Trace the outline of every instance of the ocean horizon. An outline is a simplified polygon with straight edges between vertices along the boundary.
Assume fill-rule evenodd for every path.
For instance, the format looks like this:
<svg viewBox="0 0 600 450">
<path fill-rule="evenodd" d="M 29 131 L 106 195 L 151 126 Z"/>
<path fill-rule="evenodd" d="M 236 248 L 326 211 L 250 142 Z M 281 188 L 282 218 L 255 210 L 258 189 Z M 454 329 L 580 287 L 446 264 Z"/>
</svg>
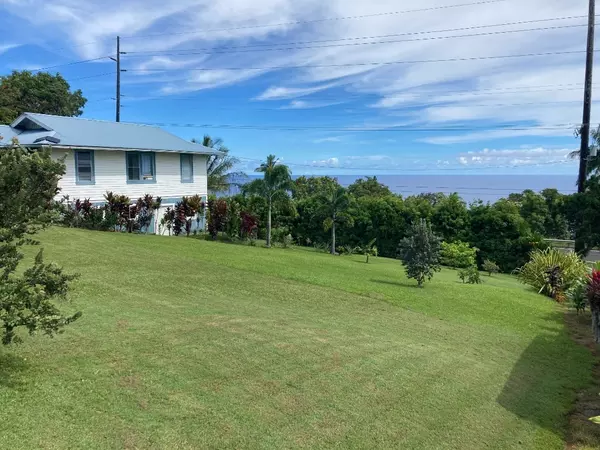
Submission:
<svg viewBox="0 0 600 450">
<path fill-rule="evenodd" d="M 377 175 L 376 177 L 379 182 L 389 187 L 391 191 L 404 197 L 423 193 L 440 192 L 446 194 L 457 193 L 468 203 L 479 199 L 485 202 L 494 202 L 501 198 L 505 198 L 511 193 L 518 193 L 528 189 L 539 192 L 547 188 L 553 188 L 564 194 L 571 194 L 576 192 L 576 175 L 437 175 L 392 175 Z M 358 179 L 366 177 L 368 175 L 337 175 L 333 174 L 328 176 L 336 178 L 341 185 L 347 187 Z M 235 182 L 242 183 L 262 176 L 257 174 L 251 174 Z M 227 194 L 232 195 L 239 192 L 238 187 L 232 187 Z M 293 176 L 294 180 L 300 176 Z"/>
</svg>

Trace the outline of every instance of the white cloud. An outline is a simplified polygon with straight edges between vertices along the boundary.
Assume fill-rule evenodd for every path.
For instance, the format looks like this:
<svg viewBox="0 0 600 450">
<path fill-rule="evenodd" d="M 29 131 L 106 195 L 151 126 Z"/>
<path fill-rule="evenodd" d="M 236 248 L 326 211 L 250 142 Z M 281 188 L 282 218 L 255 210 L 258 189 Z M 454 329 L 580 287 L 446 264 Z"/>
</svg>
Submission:
<svg viewBox="0 0 600 450">
<path fill-rule="evenodd" d="M 527 149 L 522 148 L 512 149 L 485 149 L 478 151 L 470 151 L 459 154 L 456 159 L 458 163 L 464 166 L 470 165 L 479 167 L 490 166 L 530 166 L 543 164 L 544 165 L 574 163 L 568 156 L 574 149 L 562 148 L 549 148 L 539 147 Z"/>
<path fill-rule="evenodd" d="M 572 130 L 552 130 L 548 125 L 579 122 L 581 113 L 578 104 L 543 105 L 548 102 L 574 102 L 581 99 L 581 90 L 534 90 L 530 86 L 581 83 L 583 79 L 584 54 L 429 63 L 425 60 L 580 50 L 585 38 L 585 27 L 541 30 L 521 33 L 437 39 L 442 37 L 515 29 L 511 27 L 420 35 L 423 31 L 481 26 L 520 21 L 586 14 L 585 3 L 574 5 L 572 0 L 528 0 L 515 9 L 502 2 L 403 14 L 393 14 L 357 19 L 304 22 L 328 17 L 355 16 L 456 4 L 456 0 L 374 0 L 367 2 L 356 0 L 230 0 L 226 2 L 203 0 L 88 0 L 84 2 L 72 0 L 5 0 L 0 9 L 21 20 L 20 28 L 37 29 L 24 43 L 38 43 L 51 51 L 55 43 L 71 48 L 69 59 L 92 58 L 114 53 L 114 37 L 123 35 L 124 64 L 129 70 L 122 82 L 154 83 L 158 92 L 168 95 L 240 84 L 266 75 L 271 86 L 258 95 L 257 100 L 296 99 L 283 108 L 302 109 L 322 107 L 362 95 L 358 103 L 374 107 L 373 115 L 387 115 L 390 119 L 404 113 L 408 122 L 418 126 L 482 123 L 482 131 L 438 134 L 422 141 L 437 144 L 465 143 L 514 137 L 567 137 Z M 280 45 L 281 51 L 262 51 L 274 43 L 339 40 L 335 42 L 304 45 Z M 580 18 L 540 24 L 521 25 L 522 29 L 546 26 L 581 24 Z M 203 69 L 306 66 L 294 69 L 234 70 L 190 70 Z M 521 122 L 525 127 L 540 127 L 527 130 L 501 130 L 496 125 Z M 200 49 L 254 46 L 235 53 L 213 52 Z M 353 38 L 404 33 L 416 35 L 368 39 Z M 367 64 L 376 61 L 402 63 L 378 66 Z M 356 45 L 380 40 L 395 41 L 384 44 Z M 165 52 L 146 57 L 134 52 Z M 149 69 L 164 69 L 170 72 L 156 72 Z M 268 28 L 262 24 L 280 24 Z M 363 122 L 374 123 L 374 117 Z M 0 44 L 0 53 L 7 50 Z"/>
<path fill-rule="evenodd" d="M 334 137 L 329 137 L 316 139 L 312 141 L 312 142 L 316 144 L 325 143 L 329 143 L 340 142 L 344 139 L 340 136 L 332 136 Z"/>
<path fill-rule="evenodd" d="M 19 44 L 1 43 L 0 44 L 0 54 L 4 53 L 11 49 L 19 47 Z"/>
</svg>

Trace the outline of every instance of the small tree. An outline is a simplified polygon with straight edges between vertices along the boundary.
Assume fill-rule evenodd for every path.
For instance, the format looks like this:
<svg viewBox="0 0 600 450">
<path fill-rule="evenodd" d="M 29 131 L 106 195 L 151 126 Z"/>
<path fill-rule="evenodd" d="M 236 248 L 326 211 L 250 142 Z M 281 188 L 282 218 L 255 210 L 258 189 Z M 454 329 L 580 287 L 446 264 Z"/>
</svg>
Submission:
<svg viewBox="0 0 600 450">
<path fill-rule="evenodd" d="M 499 266 L 493 261 L 487 259 L 483 261 L 482 269 L 489 274 L 487 275 L 491 277 L 492 273 L 498 273 L 500 270 Z"/>
<path fill-rule="evenodd" d="M 0 326 L 2 330 L 1 342 L 6 345 L 21 340 L 15 331 L 22 326 L 31 334 L 40 332 L 51 336 L 61 331 L 63 327 L 80 317 L 81 313 L 68 316 L 62 315 L 54 300 L 66 297 L 70 283 L 76 276 L 65 274 L 57 265 L 44 263 L 42 249 L 38 252 L 33 266 L 23 271 L 17 269 L 24 255 L 20 250 L 23 245 L 38 243 L 30 237 L 51 223 L 53 215 L 51 210 L 54 198 L 58 192 L 58 180 L 65 172 L 64 162 L 52 160 L 50 150 L 31 151 L 19 146 L 15 140 L 12 145 L 0 150 Z"/>
<path fill-rule="evenodd" d="M 366 258 L 366 263 L 369 263 L 369 257 L 372 256 L 377 257 L 378 255 L 378 250 L 375 244 L 376 242 L 376 238 L 375 238 L 370 241 L 370 242 L 363 246 L 358 247 L 354 250 L 355 252 L 363 254 Z"/>
<path fill-rule="evenodd" d="M 399 251 L 400 257 L 405 267 L 407 277 L 416 279 L 419 287 L 423 287 L 425 280 L 431 280 L 435 272 L 440 270 L 440 245 L 441 239 L 434 234 L 430 224 L 425 219 L 421 219 L 412 225 L 411 229 L 410 236 L 402 240 L 399 246 Z"/>
</svg>

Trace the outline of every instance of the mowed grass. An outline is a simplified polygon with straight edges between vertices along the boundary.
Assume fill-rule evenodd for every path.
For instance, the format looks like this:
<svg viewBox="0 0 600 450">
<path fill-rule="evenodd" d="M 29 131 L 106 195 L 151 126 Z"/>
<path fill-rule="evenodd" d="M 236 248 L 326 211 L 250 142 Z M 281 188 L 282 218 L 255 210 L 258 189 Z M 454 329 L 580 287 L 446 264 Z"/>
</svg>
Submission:
<svg viewBox="0 0 600 450">
<path fill-rule="evenodd" d="M 381 257 L 366 265 L 361 257 L 336 257 L 304 249 L 268 249 L 229 245 L 190 239 L 93 232 L 55 228 L 41 234 L 46 257 L 81 275 L 65 308 L 81 310 L 84 316 L 54 340 L 41 336 L 27 339 L 22 346 L 0 349 L 0 447 L 14 449 L 47 448 L 353 448 L 452 449 L 563 448 L 567 417 L 577 390 L 589 383 L 593 360 L 588 351 L 572 342 L 565 331 L 561 310 L 554 303 L 526 289 L 510 276 L 484 277 L 484 285 L 462 285 L 454 271 L 444 270 L 422 289 L 406 278 L 399 262 Z"/>
</svg>

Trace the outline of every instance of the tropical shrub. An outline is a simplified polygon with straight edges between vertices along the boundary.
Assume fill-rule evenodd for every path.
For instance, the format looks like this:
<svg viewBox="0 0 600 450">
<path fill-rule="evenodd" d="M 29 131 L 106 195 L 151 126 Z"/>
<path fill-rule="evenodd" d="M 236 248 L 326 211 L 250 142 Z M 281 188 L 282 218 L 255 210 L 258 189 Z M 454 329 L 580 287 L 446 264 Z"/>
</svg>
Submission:
<svg viewBox="0 0 600 450">
<path fill-rule="evenodd" d="M 442 265 L 454 268 L 468 268 L 475 265 L 476 249 L 470 247 L 468 243 L 460 241 L 450 243 L 448 242 L 441 242 L 441 263 Z"/>
<path fill-rule="evenodd" d="M 576 310 L 577 314 L 579 314 L 585 311 L 587 304 L 587 284 L 588 278 L 577 283 L 567 292 L 567 296 L 570 301 L 572 307 Z"/>
<path fill-rule="evenodd" d="M 240 215 L 241 222 L 240 229 L 241 237 L 245 239 L 256 240 L 258 231 L 258 221 L 257 217 L 248 212 L 242 211 Z"/>
<path fill-rule="evenodd" d="M 289 248 L 293 243 L 293 239 L 292 235 L 288 233 L 288 234 L 283 237 L 282 242 L 282 247 L 285 248 Z"/>
<path fill-rule="evenodd" d="M 207 209 L 208 231 L 213 240 L 216 240 L 219 231 L 224 231 L 227 218 L 227 211 L 228 207 L 227 202 L 223 199 L 209 199 L 207 203 Z"/>
<path fill-rule="evenodd" d="M 458 275 L 463 283 L 472 284 L 479 284 L 482 282 L 480 276 L 479 270 L 478 270 L 477 266 L 473 265 L 473 266 L 459 270 Z"/>
<path fill-rule="evenodd" d="M 592 314 L 592 326 L 596 344 L 600 342 L 600 270 L 593 270 L 592 274 L 590 275 L 586 289 L 587 302 L 589 303 Z"/>
<path fill-rule="evenodd" d="M 556 299 L 573 287 L 576 283 L 585 278 L 588 272 L 586 265 L 576 253 L 572 252 L 562 252 L 556 249 L 550 248 L 543 250 L 536 250 L 531 253 L 529 262 L 517 270 L 518 277 L 522 282 L 535 288 L 542 294 L 550 297 Z"/>
<path fill-rule="evenodd" d="M 498 273 L 500 270 L 499 266 L 493 261 L 487 259 L 483 261 L 482 267 L 483 271 L 487 272 L 489 277 L 494 273 Z"/>
<path fill-rule="evenodd" d="M 376 237 L 366 244 L 362 246 L 357 247 L 354 252 L 362 254 L 366 257 L 366 263 L 369 263 L 369 257 L 372 256 L 377 257 L 378 255 L 378 250 L 376 244 L 375 246 L 376 241 Z"/>
<path fill-rule="evenodd" d="M 435 272 L 440 270 L 440 238 L 433 233 L 431 226 L 425 219 L 421 219 L 411 226 L 411 233 L 409 237 L 403 239 L 399 245 L 399 256 L 405 266 L 405 270 L 408 278 L 412 278 L 416 280 L 419 287 L 423 286 L 425 280 L 431 280 Z"/>
<path fill-rule="evenodd" d="M 135 206 L 136 210 L 136 220 L 138 228 L 143 232 L 148 232 L 156 211 L 160 208 L 162 201 L 161 197 L 154 198 L 152 195 L 147 194 L 138 199 Z"/>
</svg>

